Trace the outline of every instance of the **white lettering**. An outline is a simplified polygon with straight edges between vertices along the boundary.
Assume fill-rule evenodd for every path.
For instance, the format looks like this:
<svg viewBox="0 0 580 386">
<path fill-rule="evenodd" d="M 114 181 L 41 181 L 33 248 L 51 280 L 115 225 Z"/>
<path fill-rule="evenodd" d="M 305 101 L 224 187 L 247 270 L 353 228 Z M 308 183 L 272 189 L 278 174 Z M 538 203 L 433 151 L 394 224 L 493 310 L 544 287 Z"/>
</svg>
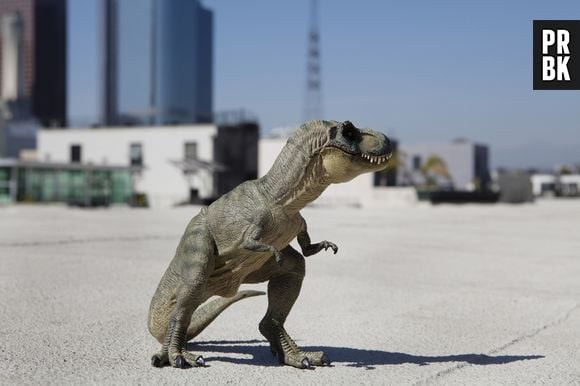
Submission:
<svg viewBox="0 0 580 386">
<path fill-rule="evenodd" d="M 555 60 L 553 57 L 545 56 L 542 59 L 542 80 L 545 81 L 552 81 L 554 80 L 556 76 L 555 65 Z"/>
<path fill-rule="evenodd" d="M 570 58 L 569 56 L 558 56 L 557 59 L 557 80 L 559 81 L 563 80 L 568 81 L 570 81 L 570 75 L 568 71 L 568 62 Z"/>
<path fill-rule="evenodd" d="M 542 30 L 542 51 L 543 55 L 548 54 L 548 48 L 554 44 L 556 39 L 555 38 L 555 33 L 553 30 L 545 29 L 546 30 Z"/>
<path fill-rule="evenodd" d="M 570 41 L 570 35 L 568 31 L 566 30 L 557 30 L 557 53 L 560 54 L 567 54 L 569 55 L 570 53 L 568 45 Z"/>
</svg>

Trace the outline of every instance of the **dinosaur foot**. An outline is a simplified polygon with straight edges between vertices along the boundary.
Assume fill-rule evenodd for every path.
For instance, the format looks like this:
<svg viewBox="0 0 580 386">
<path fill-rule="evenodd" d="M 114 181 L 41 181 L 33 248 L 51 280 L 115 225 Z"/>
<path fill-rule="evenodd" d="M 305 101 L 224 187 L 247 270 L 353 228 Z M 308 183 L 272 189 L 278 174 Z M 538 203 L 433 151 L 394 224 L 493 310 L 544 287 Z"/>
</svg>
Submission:
<svg viewBox="0 0 580 386">
<path fill-rule="evenodd" d="M 332 364 L 331 363 L 327 355 L 323 352 L 303 352 L 314 366 L 329 366 Z"/>
<path fill-rule="evenodd" d="M 152 366 L 157 367 L 162 367 L 170 365 L 177 368 L 201 367 L 205 367 L 205 362 L 204 357 L 193 354 L 189 352 L 184 351 L 173 356 L 173 360 L 170 360 L 168 353 L 164 352 L 154 354 L 151 359 Z"/>
<path fill-rule="evenodd" d="M 181 353 L 177 353 L 174 358 L 173 365 L 174 367 L 178 368 L 201 367 L 205 367 L 205 361 L 203 357 L 186 351 L 182 351 Z"/>
<path fill-rule="evenodd" d="M 270 347 L 271 351 L 273 355 L 278 357 L 280 364 L 290 365 L 291 366 L 302 369 L 306 369 L 310 368 L 314 366 L 330 366 L 331 363 L 328 357 L 324 352 L 292 351 L 278 355 L 276 348 Z"/>
<path fill-rule="evenodd" d="M 260 332 L 267 338 L 270 343 L 270 349 L 273 355 L 278 357 L 279 363 L 301 369 L 307 369 L 316 366 L 330 366 L 330 361 L 325 353 L 321 351 L 315 352 L 307 352 L 301 351 L 294 341 L 293 341 L 279 322 L 273 320 L 269 321 L 262 321 L 260 324 Z"/>
</svg>

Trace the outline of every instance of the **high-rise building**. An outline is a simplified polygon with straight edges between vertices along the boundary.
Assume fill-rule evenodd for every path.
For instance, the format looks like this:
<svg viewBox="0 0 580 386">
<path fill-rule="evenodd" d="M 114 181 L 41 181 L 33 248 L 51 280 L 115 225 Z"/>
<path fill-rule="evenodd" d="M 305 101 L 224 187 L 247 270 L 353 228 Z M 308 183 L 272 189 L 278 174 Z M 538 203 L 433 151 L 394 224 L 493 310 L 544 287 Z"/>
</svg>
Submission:
<svg viewBox="0 0 580 386">
<path fill-rule="evenodd" d="M 16 12 L 8 13 L 2 15 L 0 21 L 1 26 L 2 56 L 1 66 L 2 80 L 0 96 L 4 101 L 12 101 L 24 98 L 24 76 L 23 47 L 24 45 L 22 16 Z"/>
<path fill-rule="evenodd" d="M 212 120 L 213 17 L 211 11 L 206 9 L 196 0 L 102 0 L 101 23 L 101 66 L 100 73 L 102 88 L 100 92 L 100 125 L 150 125 L 204 123 Z"/>
<path fill-rule="evenodd" d="M 28 114 L 39 120 L 43 126 L 65 126 L 66 120 L 66 0 L 0 0 L 0 100 L 12 110 L 10 115 L 15 118 L 19 115 Z"/>
<path fill-rule="evenodd" d="M 34 51 L 33 47 L 34 41 L 34 2 L 30 0 L 15 0 L 11 1 L 4 0 L 0 2 L 0 32 L 0 99 L 5 102 L 28 98 L 32 95 L 34 64 Z"/>
</svg>

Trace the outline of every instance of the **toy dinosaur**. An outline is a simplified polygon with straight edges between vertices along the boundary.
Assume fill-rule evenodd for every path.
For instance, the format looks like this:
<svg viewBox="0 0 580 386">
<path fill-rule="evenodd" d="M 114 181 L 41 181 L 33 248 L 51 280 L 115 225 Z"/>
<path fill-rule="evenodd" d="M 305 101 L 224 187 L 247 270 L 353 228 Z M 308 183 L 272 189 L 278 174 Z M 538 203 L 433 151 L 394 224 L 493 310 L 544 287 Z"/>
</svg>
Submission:
<svg viewBox="0 0 580 386">
<path fill-rule="evenodd" d="M 186 342 L 195 337 L 229 305 L 243 298 L 264 294 L 258 291 L 237 291 L 242 283 L 256 283 L 268 281 L 268 306 L 266 314 L 259 324 L 259 331 L 269 342 L 273 354 L 278 356 L 280 363 L 300 368 L 331 364 L 323 352 L 302 352 L 284 329 L 284 323 L 299 294 L 305 271 L 305 257 L 330 248 L 336 253 L 339 248 L 332 242 L 311 243 L 306 224 L 299 211 L 320 196 L 331 183 L 346 182 L 363 173 L 378 171 L 385 168 L 392 151 L 391 143 L 384 134 L 371 130 L 355 128 L 351 122 L 321 121 L 308 121 L 292 134 L 269 172 L 260 179 L 245 182 L 200 211 L 189 223 L 178 246 L 174 257 L 161 280 L 151 302 L 148 319 L 149 332 L 162 344 L 160 352 L 154 354 L 151 360 L 153 366 L 158 367 L 169 365 L 180 368 L 205 365 L 204 358 L 186 351 Z M 302 253 L 288 245 L 294 238 L 298 240 Z M 198 308 L 203 303 L 215 294 L 220 297 Z"/>
</svg>

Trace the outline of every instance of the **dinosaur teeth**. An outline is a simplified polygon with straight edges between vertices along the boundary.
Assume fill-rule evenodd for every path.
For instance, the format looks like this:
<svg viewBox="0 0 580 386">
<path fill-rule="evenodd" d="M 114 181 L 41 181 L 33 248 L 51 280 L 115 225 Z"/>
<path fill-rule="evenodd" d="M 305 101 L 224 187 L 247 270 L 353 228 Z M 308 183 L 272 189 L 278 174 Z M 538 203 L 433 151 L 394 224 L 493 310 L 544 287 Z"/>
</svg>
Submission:
<svg viewBox="0 0 580 386">
<path fill-rule="evenodd" d="M 376 156 L 370 156 L 372 155 L 366 153 L 362 153 L 361 156 L 366 159 L 371 163 L 375 163 L 380 164 L 387 161 L 392 158 L 392 154 Z"/>
</svg>

